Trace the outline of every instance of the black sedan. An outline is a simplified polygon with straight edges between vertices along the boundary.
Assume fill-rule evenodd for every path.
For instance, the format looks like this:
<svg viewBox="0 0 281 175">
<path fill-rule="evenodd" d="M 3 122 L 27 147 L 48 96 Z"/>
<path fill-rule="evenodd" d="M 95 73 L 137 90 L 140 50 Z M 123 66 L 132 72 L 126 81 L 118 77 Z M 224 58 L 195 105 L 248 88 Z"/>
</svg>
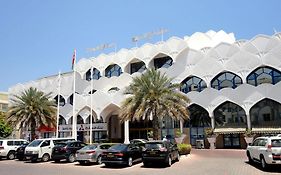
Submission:
<svg viewBox="0 0 281 175">
<path fill-rule="evenodd" d="M 149 141 L 146 143 L 145 144 L 145 149 L 143 152 L 142 160 L 145 167 L 151 163 L 162 163 L 168 165 L 166 166 L 171 166 L 173 160 L 174 161 L 179 161 L 179 154 L 177 146 L 177 144 L 175 144 L 169 141 L 163 141 L 159 140 L 161 141 Z"/>
<path fill-rule="evenodd" d="M 65 142 L 57 143 L 53 149 L 52 154 L 52 159 L 56 162 L 60 162 L 60 160 L 65 159 L 69 162 L 74 162 L 76 159 L 76 154 L 77 150 L 81 149 L 82 147 L 86 146 L 86 144 L 82 142 L 78 141 L 67 141 L 69 142 Z"/>
<path fill-rule="evenodd" d="M 134 144 L 118 144 L 109 148 L 108 151 L 104 152 L 102 155 L 102 162 L 106 165 L 104 166 L 109 166 L 114 164 L 118 164 L 122 165 L 131 166 L 136 162 L 141 162 L 142 158 L 142 148 Z"/>
</svg>

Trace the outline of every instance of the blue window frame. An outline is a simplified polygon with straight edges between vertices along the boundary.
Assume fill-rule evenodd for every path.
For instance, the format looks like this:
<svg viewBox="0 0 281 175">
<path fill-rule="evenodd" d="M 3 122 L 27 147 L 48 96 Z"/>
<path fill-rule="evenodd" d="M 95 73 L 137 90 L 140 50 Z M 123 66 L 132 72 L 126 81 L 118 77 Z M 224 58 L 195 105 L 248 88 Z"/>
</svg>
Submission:
<svg viewBox="0 0 281 175">
<path fill-rule="evenodd" d="M 131 69 L 130 74 L 132 74 L 136 72 L 140 72 L 141 73 L 146 70 L 146 67 L 144 62 L 135 62 L 137 63 L 132 63 L 131 65 Z"/>
<path fill-rule="evenodd" d="M 92 77 L 91 76 L 91 69 L 89 69 L 86 73 L 86 80 L 89 81 L 92 79 L 93 79 L 97 80 L 101 77 L 100 72 L 98 69 L 94 68 L 93 70 Z"/>
<path fill-rule="evenodd" d="M 154 67 L 157 69 L 162 68 L 162 67 L 166 68 L 170 67 L 173 63 L 173 61 L 171 57 L 167 56 L 165 57 L 155 58 L 154 61 Z"/>
<path fill-rule="evenodd" d="M 113 76 L 117 76 L 117 77 L 121 75 L 122 74 L 122 70 L 121 67 L 116 64 L 114 64 L 109 66 L 108 66 L 105 71 L 105 76 L 109 78 Z"/>
<path fill-rule="evenodd" d="M 247 83 L 252 85 L 254 86 L 258 86 L 258 85 L 266 83 L 273 84 L 273 85 L 281 81 L 281 72 L 273 68 L 269 67 L 260 67 L 256 69 L 247 77 Z"/>
<path fill-rule="evenodd" d="M 191 91 L 196 91 L 200 92 L 206 88 L 207 88 L 207 86 L 204 80 L 202 80 L 202 79 L 195 76 L 191 76 L 193 77 L 189 77 L 184 80 L 181 84 L 182 84 L 180 90 L 185 93 L 187 93 Z"/>
<path fill-rule="evenodd" d="M 211 82 L 211 87 L 218 90 L 225 88 L 231 88 L 235 89 L 237 87 L 242 84 L 242 78 L 237 75 L 230 72 L 225 72 L 218 74 Z"/>
</svg>

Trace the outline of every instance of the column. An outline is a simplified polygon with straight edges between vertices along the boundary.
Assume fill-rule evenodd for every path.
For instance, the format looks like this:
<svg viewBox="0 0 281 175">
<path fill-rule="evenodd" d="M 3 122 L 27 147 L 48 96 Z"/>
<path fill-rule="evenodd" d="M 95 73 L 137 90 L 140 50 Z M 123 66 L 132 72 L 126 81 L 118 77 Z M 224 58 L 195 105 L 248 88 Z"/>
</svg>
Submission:
<svg viewBox="0 0 281 175">
<path fill-rule="evenodd" d="M 127 119 L 124 123 L 124 143 L 127 144 L 129 143 L 129 122 Z"/>
<path fill-rule="evenodd" d="M 183 127 L 184 121 L 180 120 L 180 129 L 181 135 L 183 132 Z"/>
<path fill-rule="evenodd" d="M 246 113 L 247 125 L 247 129 L 251 130 L 251 123 L 250 114 L 248 113 Z"/>
</svg>

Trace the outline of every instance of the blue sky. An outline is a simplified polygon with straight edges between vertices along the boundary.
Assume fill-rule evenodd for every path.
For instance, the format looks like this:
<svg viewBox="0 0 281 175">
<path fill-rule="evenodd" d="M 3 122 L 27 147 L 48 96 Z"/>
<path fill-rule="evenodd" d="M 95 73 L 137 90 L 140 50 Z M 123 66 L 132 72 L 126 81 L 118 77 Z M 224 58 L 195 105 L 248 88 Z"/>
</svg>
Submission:
<svg viewBox="0 0 281 175">
<path fill-rule="evenodd" d="M 274 27 L 277 31 L 281 31 L 281 1 L 277 0 L 237 0 L 233 1 L 221 0 L 200 0 L 196 1 L 180 0 L 106 0 L 97 1 L 91 0 L 0 0 L 0 40 L 1 66 L 0 91 L 7 91 L 9 87 L 45 76 L 56 74 L 60 71 L 66 72 L 71 70 L 71 61 L 74 48 L 77 48 L 77 59 L 84 57 L 97 56 L 100 52 L 91 53 L 87 51 L 87 48 L 92 48 L 104 43 L 117 43 L 117 50 L 124 48 L 131 48 L 135 46 L 130 40 L 134 36 L 164 28 L 170 30 L 164 36 L 165 41 L 168 37 L 175 36 L 182 37 L 186 35 L 191 35 L 196 32 L 206 32 L 209 30 L 233 32 L 237 39 L 249 39 L 258 34 L 263 34 L 272 35 Z M 161 40 L 161 36 L 156 36 L 151 40 L 144 41 L 153 43 L 157 40 Z M 103 52 L 108 53 L 114 51 L 114 49 L 108 49 Z M 144 43 L 143 40 L 139 45 Z"/>
</svg>

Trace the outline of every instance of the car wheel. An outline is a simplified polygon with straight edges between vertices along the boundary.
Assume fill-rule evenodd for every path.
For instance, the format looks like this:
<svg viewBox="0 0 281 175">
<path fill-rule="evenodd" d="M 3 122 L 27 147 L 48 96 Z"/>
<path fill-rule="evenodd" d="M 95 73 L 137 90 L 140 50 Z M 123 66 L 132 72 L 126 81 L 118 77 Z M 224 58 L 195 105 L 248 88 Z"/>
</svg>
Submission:
<svg viewBox="0 0 281 175">
<path fill-rule="evenodd" d="M 250 154 L 248 150 L 247 152 L 248 162 L 251 163 L 253 163 L 253 159 L 252 159 Z"/>
<path fill-rule="evenodd" d="M 265 157 L 261 157 L 261 161 L 260 159 L 261 163 L 262 170 L 263 168 L 264 170 L 267 169 L 267 165 L 268 166 L 264 158 Z"/>
<path fill-rule="evenodd" d="M 148 162 L 143 162 L 143 166 L 146 167 L 148 167 L 149 163 L 148 165 Z"/>
<path fill-rule="evenodd" d="M 75 161 L 75 157 L 74 154 L 71 154 L 69 155 L 67 160 L 69 161 L 67 162 L 73 163 Z"/>
<path fill-rule="evenodd" d="M 11 160 L 15 159 L 15 153 L 13 152 L 9 152 L 7 156 L 8 161 L 9 160 Z"/>
<path fill-rule="evenodd" d="M 175 161 L 179 161 L 180 158 L 179 153 L 178 151 L 176 155 Z"/>
<path fill-rule="evenodd" d="M 100 156 L 98 156 L 96 164 L 97 163 L 98 165 L 102 164 L 102 157 Z"/>
<path fill-rule="evenodd" d="M 49 161 L 50 157 L 49 154 L 45 153 L 47 154 L 44 154 L 42 157 L 42 161 L 45 162 Z"/>
<path fill-rule="evenodd" d="M 167 165 L 169 168 L 172 164 L 172 160 L 170 156 L 169 155 L 167 161 Z"/>
<path fill-rule="evenodd" d="M 108 167 L 112 165 L 113 164 L 108 163 L 105 163 L 105 166 Z"/>
<path fill-rule="evenodd" d="M 133 160 L 131 156 L 130 158 L 129 156 L 127 165 L 130 167 L 132 166 L 133 162 Z"/>
</svg>

